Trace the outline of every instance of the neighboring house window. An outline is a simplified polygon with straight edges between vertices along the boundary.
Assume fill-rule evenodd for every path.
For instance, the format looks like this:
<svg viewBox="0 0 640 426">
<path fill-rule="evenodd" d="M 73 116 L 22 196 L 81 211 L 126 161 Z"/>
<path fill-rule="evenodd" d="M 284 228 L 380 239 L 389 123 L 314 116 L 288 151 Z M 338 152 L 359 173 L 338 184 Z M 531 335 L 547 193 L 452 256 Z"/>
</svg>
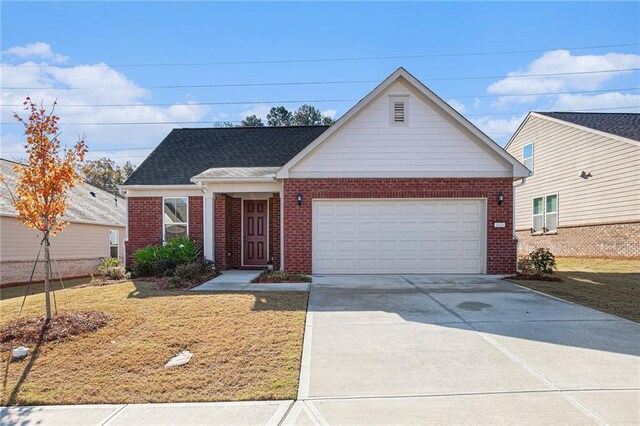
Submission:
<svg viewBox="0 0 640 426">
<path fill-rule="evenodd" d="M 552 195 L 547 195 L 545 205 L 545 232 L 552 232 L 557 230 L 558 216 L 558 197 L 557 193 Z"/>
<path fill-rule="evenodd" d="M 525 145 L 523 148 L 523 158 L 524 166 L 528 168 L 529 170 L 533 171 L 534 166 L 533 161 L 533 143 L 532 143 Z"/>
<path fill-rule="evenodd" d="M 532 211 L 532 233 L 554 232 L 557 230 L 558 220 L 558 194 L 545 195 L 547 196 L 533 198 Z"/>
<path fill-rule="evenodd" d="M 163 240 L 166 241 L 176 237 L 188 236 L 188 197 L 173 197 L 171 198 L 164 198 L 164 203 L 163 207 L 164 211 L 163 216 Z"/>
<path fill-rule="evenodd" d="M 402 126 L 408 124 L 408 96 L 389 96 L 390 102 L 390 124 L 396 126 Z"/>
<path fill-rule="evenodd" d="M 538 197 L 533 199 L 532 229 L 532 233 L 539 233 L 543 232 L 544 222 L 544 210 L 543 197 Z"/>
<path fill-rule="evenodd" d="M 109 241 L 110 257 L 114 258 L 118 258 L 119 256 L 119 231 L 117 230 L 110 230 L 109 233 Z"/>
</svg>

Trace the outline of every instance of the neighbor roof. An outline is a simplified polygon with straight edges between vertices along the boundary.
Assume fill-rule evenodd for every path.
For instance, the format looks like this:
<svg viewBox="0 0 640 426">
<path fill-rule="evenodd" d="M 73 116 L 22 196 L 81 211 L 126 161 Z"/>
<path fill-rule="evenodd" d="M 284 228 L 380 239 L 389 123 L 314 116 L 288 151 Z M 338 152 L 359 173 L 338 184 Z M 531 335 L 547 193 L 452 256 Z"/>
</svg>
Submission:
<svg viewBox="0 0 640 426">
<path fill-rule="evenodd" d="M 572 112 L 536 112 L 539 114 L 589 128 L 634 140 L 640 142 L 640 114 L 636 113 L 594 113 Z"/>
<path fill-rule="evenodd" d="M 70 190 L 68 198 L 68 207 L 63 219 L 70 222 L 87 222 L 125 226 L 125 200 L 91 185 L 84 183 Z M 11 202 L 11 196 L 9 189 L 14 193 L 17 186 L 17 176 L 13 168 L 17 163 L 0 158 L 0 172 L 6 184 L 0 184 L 0 214 L 6 216 L 15 216 L 16 211 Z"/>
<path fill-rule="evenodd" d="M 213 168 L 279 168 L 292 158 L 325 131 L 330 126 L 290 126 L 288 127 L 242 127 L 174 129 L 131 175 L 124 185 L 172 185 L 191 184 L 191 178 Z"/>
</svg>

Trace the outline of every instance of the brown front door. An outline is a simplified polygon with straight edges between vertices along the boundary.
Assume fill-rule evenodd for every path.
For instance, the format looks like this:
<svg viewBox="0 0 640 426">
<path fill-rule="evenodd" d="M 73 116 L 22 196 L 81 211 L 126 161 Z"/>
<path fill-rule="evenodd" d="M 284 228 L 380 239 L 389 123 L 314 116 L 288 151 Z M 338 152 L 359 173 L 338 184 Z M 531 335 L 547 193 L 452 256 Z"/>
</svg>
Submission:
<svg viewBox="0 0 640 426">
<path fill-rule="evenodd" d="M 246 266 L 263 266 L 267 264 L 268 258 L 267 243 L 268 239 L 267 230 L 267 221 L 268 217 L 267 210 L 267 200 L 244 200 L 243 239 L 243 264 Z"/>
</svg>

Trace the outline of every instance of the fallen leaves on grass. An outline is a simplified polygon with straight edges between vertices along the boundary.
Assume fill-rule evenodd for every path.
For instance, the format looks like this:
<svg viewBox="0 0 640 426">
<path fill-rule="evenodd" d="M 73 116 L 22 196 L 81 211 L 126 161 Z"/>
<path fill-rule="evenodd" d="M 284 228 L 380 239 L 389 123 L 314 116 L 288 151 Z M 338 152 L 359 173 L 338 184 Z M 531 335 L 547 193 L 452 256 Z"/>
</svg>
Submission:
<svg viewBox="0 0 640 426">
<path fill-rule="evenodd" d="M 13 346 L 35 344 L 41 339 L 44 342 L 51 342 L 96 331 L 98 329 L 107 325 L 113 316 L 102 312 L 94 311 L 82 311 L 80 312 L 65 312 L 54 316 L 48 324 L 45 324 L 45 317 L 33 317 L 15 321 L 6 325 L 0 329 L 0 351 L 10 350 Z"/>
</svg>

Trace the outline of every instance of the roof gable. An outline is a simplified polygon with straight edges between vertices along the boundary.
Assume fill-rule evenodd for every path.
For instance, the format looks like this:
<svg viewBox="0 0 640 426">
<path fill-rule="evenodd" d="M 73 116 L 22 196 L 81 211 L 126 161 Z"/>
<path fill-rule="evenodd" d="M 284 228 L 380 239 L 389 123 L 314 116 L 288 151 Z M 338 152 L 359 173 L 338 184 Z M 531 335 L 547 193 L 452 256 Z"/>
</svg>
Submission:
<svg viewBox="0 0 640 426">
<path fill-rule="evenodd" d="M 389 119 L 383 110 L 388 111 L 387 96 L 408 93 L 413 98 L 409 105 L 409 125 L 403 128 L 395 128 L 398 134 L 404 134 L 403 142 L 418 138 L 418 145 L 409 148 L 421 148 L 425 155 L 422 162 L 414 156 L 409 160 L 416 162 L 414 171 L 404 166 L 403 170 L 387 171 L 393 176 L 447 176 L 452 174 L 427 166 L 426 161 L 433 160 L 434 154 L 440 161 L 435 161 L 441 165 L 446 163 L 447 156 L 456 149 L 465 149 L 464 147 L 447 145 L 449 137 L 458 141 L 465 139 L 468 152 L 464 153 L 469 161 L 465 170 L 460 170 L 458 176 L 481 176 L 486 175 L 524 177 L 529 175 L 529 171 L 509 154 L 416 79 L 403 68 L 399 68 L 343 116 L 330 128 L 283 166 L 277 173 L 278 178 L 301 176 L 327 175 L 333 172 L 336 177 L 347 176 L 362 177 L 385 176 L 384 168 L 389 165 L 379 143 L 373 150 L 373 156 L 379 156 L 379 167 L 373 162 L 369 164 L 367 170 L 346 174 L 345 170 L 367 155 L 370 151 L 363 151 L 339 154 L 341 148 L 346 148 L 349 142 L 343 141 L 334 145 L 338 149 L 330 156 L 328 152 L 332 140 L 337 140 L 338 135 L 350 133 L 349 128 L 358 129 L 362 135 L 374 133 L 369 139 L 373 140 L 378 137 L 376 129 L 364 125 L 363 114 L 368 114 L 367 109 L 379 107 L 378 119 L 388 127 Z M 413 123 L 413 116 L 420 106 L 414 102 L 422 102 L 423 113 L 431 116 L 433 123 Z M 325 156 L 323 172 L 313 172 L 308 166 L 314 163 L 310 160 L 316 155 L 320 157 Z M 438 150 L 424 151 L 434 139 L 441 143 Z M 387 147 L 387 153 L 395 155 L 405 148 L 394 147 L 391 143 Z M 331 156 L 338 167 L 330 164 Z M 431 140 L 424 136 L 431 131 Z M 322 162 L 316 161 L 315 167 L 319 167 Z M 320 148 L 327 143 L 327 149 Z M 351 140 L 355 140 L 354 135 L 350 135 Z M 403 154 L 414 155 L 408 151 Z M 474 161 L 481 157 L 483 161 Z"/>
<path fill-rule="evenodd" d="M 140 185 L 187 185 L 192 183 L 191 178 L 210 169 L 221 168 L 241 168 L 272 167 L 279 168 L 326 130 L 329 126 L 293 126 L 289 127 L 245 127 L 174 129 L 144 161 L 136 170 L 123 186 Z"/>
</svg>

